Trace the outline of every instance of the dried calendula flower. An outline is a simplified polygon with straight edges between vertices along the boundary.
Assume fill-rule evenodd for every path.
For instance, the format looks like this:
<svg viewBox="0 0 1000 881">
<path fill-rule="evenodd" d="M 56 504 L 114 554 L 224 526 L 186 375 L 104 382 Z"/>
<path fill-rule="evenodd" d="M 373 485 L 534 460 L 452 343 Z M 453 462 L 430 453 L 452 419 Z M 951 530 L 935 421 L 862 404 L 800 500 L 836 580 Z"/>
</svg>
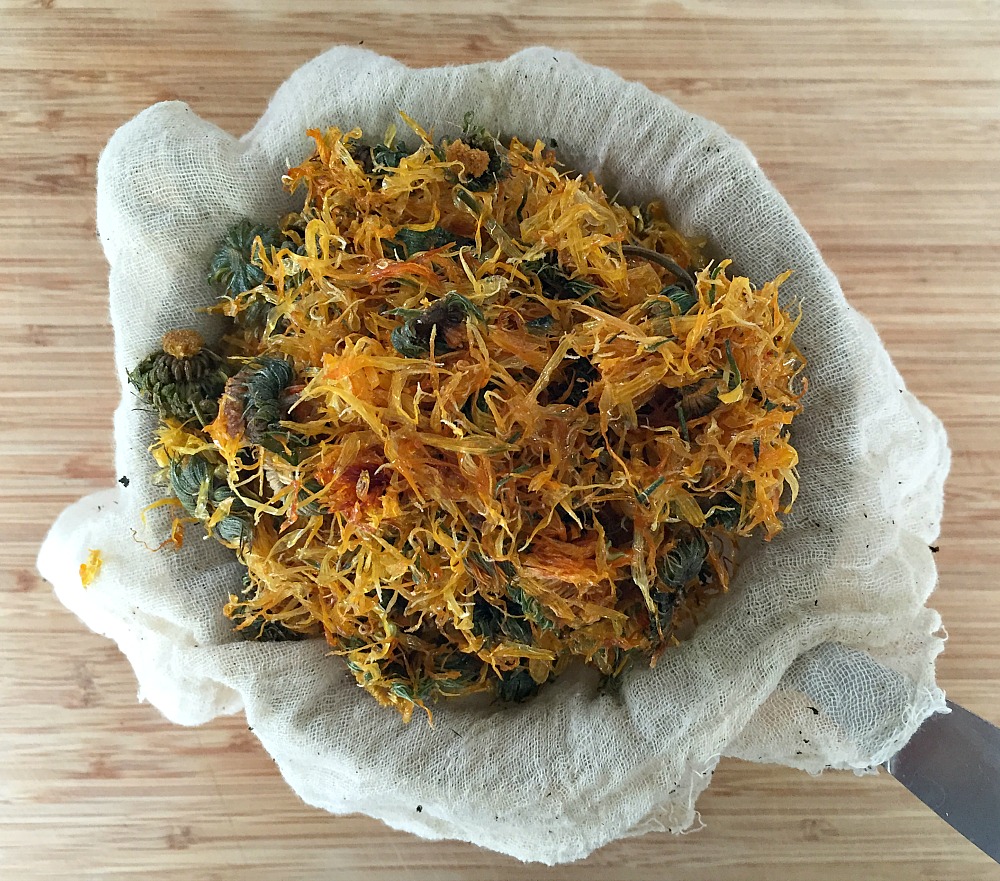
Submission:
<svg viewBox="0 0 1000 881">
<path fill-rule="evenodd" d="M 488 170 L 490 163 L 490 154 L 484 150 L 471 146 L 460 139 L 449 143 L 445 151 L 446 159 L 450 162 L 457 162 L 463 167 L 464 175 L 472 178 L 476 178 L 482 175 Z"/>
<path fill-rule="evenodd" d="M 202 456 L 191 456 L 171 461 L 169 472 L 169 483 L 175 495 L 187 513 L 201 521 L 214 536 L 223 542 L 239 547 L 246 546 L 252 536 L 251 518 L 246 506 L 227 483 L 223 466 L 214 465 Z"/>
<path fill-rule="evenodd" d="M 259 240 L 263 248 L 278 248 L 285 241 L 281 231 L 273 227 L 255 224 L 251 221 L 244 219 L 230 229 L 213 256 L 209 268 L 208 281 L 223 292 L 234 296 L 258 286 L 263 283 L 266 277 L 264 270 L 255 260 L 254 249 L 255 243 Z"/>
<path fill-rule="evenodd" d="M 455 348 L 448 336 L 464 323 L 467 315 L 483 321 L 483 314 L 469 299 L 455 292 L 451 292 L 425 310 L 400 308 L 389 310 L 386 314 L 404 318 L 405 322 L 393 330 L 390 337 L 393 346 L 398 353 L 409 358 L 420 358 L 428 356 L 433 342 L 436 353 L 446 352 Z"/>
<path fill-rule="evenodd" d="M 103 564 L 103 558 L 100 550 L 94 549 L 90 549 L 86 561 L 80 565 L 79 570 L 80 578 L 82 586 L 86 588 L 97 578 Z"/>
<path fill-rule="evenodd" d="M 218 413 L 218 402 L 229 376 L 226 361 L 205 347 L 203 337 L 195 329 L 171 330 L 162 337 L 161 350 L 148 356 L 128 375 L 128 379 L 143 399 L 155 407 L 161 418 L 173 418 L 182 421 L 195 420 L 203 426 L 211 422 Z"/>
<path fill-rule="evenodd" d="M 287 360 L 264 356 L 250 362 L 240 369 L 226 384 L 222 407 L 222 416 L 229 436 L 234 437 L 244 434 L 250 443 L 260 443 L 279 430 L 279 421 L 287 417 L 289 409 L 295 398 L 289 389 L 295 378 L 292 366 Z"/>
<path fill-rule="evenodd" d="M 449 162 L 457 162 L 462 165 L 464 172 L 460 178 L 467 189 L 474 191 L 486 191 L 495 185 L 509 174 L 510 168 L 507 156 L 507 151 L 497 138 L 484 127 L 475 123 L 474 113 L 470 111 L 464 117 L 462 139 L 449 142 L 444 146 L 445 156 Z"/>
<path fill-rule="evenodd" d="M 278 618 L 262 620 L 246 610 L 253 608 L 252 600 L 257 591 L 248 574 L 244 579 L 240 595 L 230 594 L 228 602 L 223 611 L 234 622 L 234 630 L 250 639 L 271 642 L 284 642 L 302 640 L 308 634 L 287 628 Z M 296 613 L 293 608 L 292 613 L 293 618 Z"/>
<path fill-rule="evenodd" d="M 803 359 L 791 339 L 798 319 L 781 308 L 777 292 L 787 273 L 758 287 L 705 260 L 699 244 L 674 230 L 659 203 L 629 207 L 608 196 L 593 178 L 565 171 L 543 142 L 502 141 L 467 118 L 458 138 L 438 140 L 403 114 L 420 141 L 412 151 L 389 131 L 376 147 L 365 147 L 361 130 L 310 130 L 316 152 L 282 178 L 291 192 L 303 193 L 301 208 L 265 228 L 243 220 L 222 241 L 210 268 L 221 297 L 214 310 L 232 321 L 222 349 L 232 367 L 211 424 L 163 425 L 154 452 L 184 510 L 237 555 L 247 572 L 243 591 L 234 592 L 224 610 L 240 633 L 256 640 L 322 636 L 367 691 L 408 718 L 435 700 L 483 691 L 505 701 L 527 700 L 577 660 L 615 678 L 633 661 L 653 663 L 688 630 L 709 598 L 726 590 L 742 537 L 777 534 L 797 492 L 797 461 L 787 430 L 801 408 Z M 199 341 L 185 331 L 163 341 L 166 374 L 200 357 Z"/>
</svg>

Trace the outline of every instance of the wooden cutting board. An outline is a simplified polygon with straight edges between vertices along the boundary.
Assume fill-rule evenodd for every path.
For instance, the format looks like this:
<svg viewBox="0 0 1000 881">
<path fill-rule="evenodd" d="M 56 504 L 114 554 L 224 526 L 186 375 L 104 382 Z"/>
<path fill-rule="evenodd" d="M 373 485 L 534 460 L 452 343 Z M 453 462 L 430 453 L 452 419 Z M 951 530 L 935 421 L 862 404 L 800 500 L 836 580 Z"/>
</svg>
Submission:
<svg viewBox="0 0 1000 881">
<path fill-rule="evenodd" d="M 94 179 L 97 154 L 116 127 L 153 102 L 177 98 L 233 134 L 250 128 L 275 88 L 299 65 L 333 43 L 361 44 L 416 66 L 497 58 L 536 42 L 554 45 L 611 68 L 722 124 L 748 144 L 820 246 L 851 302 L 875 323 L 909 387 L 946 422 L 954 455 L 939 555 L 940 584 L 933 601 L 951 634 L 937 671 L 949 696 L 985 717 L 1000 722 L 1000 302 L 995 265 L 1000 248 L 1000 6 L 993 2 L 809 2 L 617 2 L 611 7 L 561 2 L 272 3 L 0 1 L 0 518 L 2 530 L 0 629 L 0 877 L 24 879 L 371 879 L 608 878 L 997 879 L 1000 870 L 885 775 L 861 778 L 836 772 L 814 779 L 791 770 L 723 761 L 699 807 L 708 828 L 678 839 L 661 833 L 610 845 L 579 865 L 533 868 L 465 844 L 422 841 L 363 817 L 336 818 L 300 804 L 239 716 L 190 730 L 174 727 L 137 698 L 132 670 L 113 645 L 88 631 L 59 605 L 33 569 L 37 545 L 63 505 L 112 482 L 111 416 L 118 397 L 106 303 L 106 268 L 94 228 Z"/>
</svg>

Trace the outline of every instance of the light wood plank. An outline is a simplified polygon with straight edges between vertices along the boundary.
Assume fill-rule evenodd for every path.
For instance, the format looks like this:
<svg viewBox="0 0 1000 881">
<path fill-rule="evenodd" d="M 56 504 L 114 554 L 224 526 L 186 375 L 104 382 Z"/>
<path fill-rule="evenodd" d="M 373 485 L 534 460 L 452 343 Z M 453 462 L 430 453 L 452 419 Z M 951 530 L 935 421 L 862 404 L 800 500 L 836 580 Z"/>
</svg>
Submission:
<svg viewBox="0 0 1000 881">
<path fill-rule="evenodd" d="M 106 268 L 94 228 L 93 187 L 97 156 L 115 128 L 151 102 L 178 98 L 233 134 L 250 128 L 275 88 L 296 67 L 332 43 L 360 44 L 418 66 L 498 58 L 535 42 L 561 46 L 637 80 L 722 124 L 748 144 L 818 243 L 853 304 L 874 322 L 908 385 L 945 420 L 953 450 L 934 604 L 951 634 L 937 671 L 947 693 L 983 716 L 1000 722 L 1000 493 L 1000 303 L 994 263 L 1000 242 L 1000 4 L 992 2 L 817 2 L 623 1 L 613 7 L 565 2 L 436 2 L 333 4 L 306 0 L 284 8 L 263 0 L 211 9 L 199 0 L 152 4 L 129 0 L 1 0 L 0 10 L 0 331 L 0 520 L 3 530 L 0 678 L 0 864 L 4 878 L 226 881 L 283 878 L 607 878 L 996 879 L 1000 869 L 887 778 L 829 774 L 816 779 L 785 769 L 723 761 L 699 806 L 709 827 L 683 839 L 657 834 L 610 845 L 579 865 L 545 870 L 452 842 L 423 842 L 363 817 L 337 818 L 300 805 L 239 716 L 194 729 L 177 729 L 135 698 L 135 677 L 113 645 L 89 632 L 56 602 L 33 570 L 36 547 L 59 510 L 82 493 L 113 484 L 111 418 L 118 396 L 106 302 Z"/>
</svg>

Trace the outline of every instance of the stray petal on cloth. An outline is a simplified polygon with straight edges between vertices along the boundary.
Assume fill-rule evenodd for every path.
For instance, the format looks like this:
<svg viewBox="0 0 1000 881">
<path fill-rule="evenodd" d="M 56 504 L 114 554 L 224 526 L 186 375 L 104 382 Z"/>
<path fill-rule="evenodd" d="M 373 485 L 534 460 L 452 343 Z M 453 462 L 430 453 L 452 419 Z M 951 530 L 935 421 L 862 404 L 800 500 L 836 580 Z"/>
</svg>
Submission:
<svg viewBox="0 0 1000 881">
<path fill-rule="evenodd" d="M 296 71 L 280 89 L 253 130 L 237 141 L 178 102 L 156 104 L 119 129 L 103 153 L 98 170 L 98 228 L 110 266 L 110 300 L 123 398 L 115 417 L 116 465 L 129 484 L 79 501 L 60 516 L 39 552 L 38 565 L 61 601 L 94 630 L 115 640 L 134 667 L 142 696 L 176 723 L 192 725 L 241 710 L 291 786 L 307 802 L 337 814 L 361 812 L 429 839 L 458 838 L 526 860 L 552 864 L 579 859 L 611 840 L 656 829 L 684 830 L 695 820 L 694 804 L 722 754 L 816 771 L 831 767 L 867 772 L 896 752 L 929 714 L 945 709 L 933 662 L 943 646 L 938 615 L 924 605 L 937 580 L 930 549 L 939 529 L 949 452 L 941 423 L 908 392 L 871 325 L 850 307 L 815 246 L 742 143 L 640 85 L 547 47 L 525 50 L 499 63 L 416 70 L 366 51 L 338 46 Z M 487 128 L 528 140 L 554 138 L 565 161 L 631 203 L 660 198 L 682 232 L 708 237 L 711 250 L 758 284 L 792 268 L 782 294 L 804 310 L 796 338 L 808 362 L 809 392 L 794 427 L 801 492 L 777 539 L 748 545 L 730 593 L 716 602 L 689 641 L 665 653 L 654 669 L 634 669 L 609 690 L 584 670 L 568 673 L 527 704 L 501 706 L 476 697 L 436 704 L 432 729 L 421 716 L 408 725 L 372 700 L 321 641 L 255 644 L 234 635 L 221 607 L 240 582 L 241 567 L 227 550 L 190 528 L 182 549 L 149 552 L 169 534 L 170 514 L 142 509 L 161 497 L 147 450 L 156 420 L 128 390 L 124 374 L 157 346 L 163 331 L 188 324 L 193 309 L 212 303 L 205 267 L 216 244 L 236 220 L 271 221 L 294 206 L 279 177 L 312 150 L 305 129 L 332 125 L 378 135 L 397 119 L 397 108 L 446 134 L 472 109 Z M 103 566 L 85 590 L 79 572 L 91 549 L 100 549 Z M 199 330 L 211 341 L 222 329 L 218 316 L 206 316 Z"/>
</svg>

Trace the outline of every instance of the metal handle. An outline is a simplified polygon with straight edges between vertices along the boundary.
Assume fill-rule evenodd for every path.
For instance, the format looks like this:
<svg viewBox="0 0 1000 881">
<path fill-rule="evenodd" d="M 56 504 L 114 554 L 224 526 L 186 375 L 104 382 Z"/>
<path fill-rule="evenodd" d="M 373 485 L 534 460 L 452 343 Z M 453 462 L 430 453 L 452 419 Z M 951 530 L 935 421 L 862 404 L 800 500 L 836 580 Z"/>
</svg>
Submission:
<svg viewBox="0 0 1000 881">
<path fill-rule="evenodd" d="M 923 802 L 960 833 L 1000 864 L 1000 729 L 948 700 L 949 714 L 937 714 L 928 718 L 904 748 L 886 763 L 886 769 Z"/>
</svg>

